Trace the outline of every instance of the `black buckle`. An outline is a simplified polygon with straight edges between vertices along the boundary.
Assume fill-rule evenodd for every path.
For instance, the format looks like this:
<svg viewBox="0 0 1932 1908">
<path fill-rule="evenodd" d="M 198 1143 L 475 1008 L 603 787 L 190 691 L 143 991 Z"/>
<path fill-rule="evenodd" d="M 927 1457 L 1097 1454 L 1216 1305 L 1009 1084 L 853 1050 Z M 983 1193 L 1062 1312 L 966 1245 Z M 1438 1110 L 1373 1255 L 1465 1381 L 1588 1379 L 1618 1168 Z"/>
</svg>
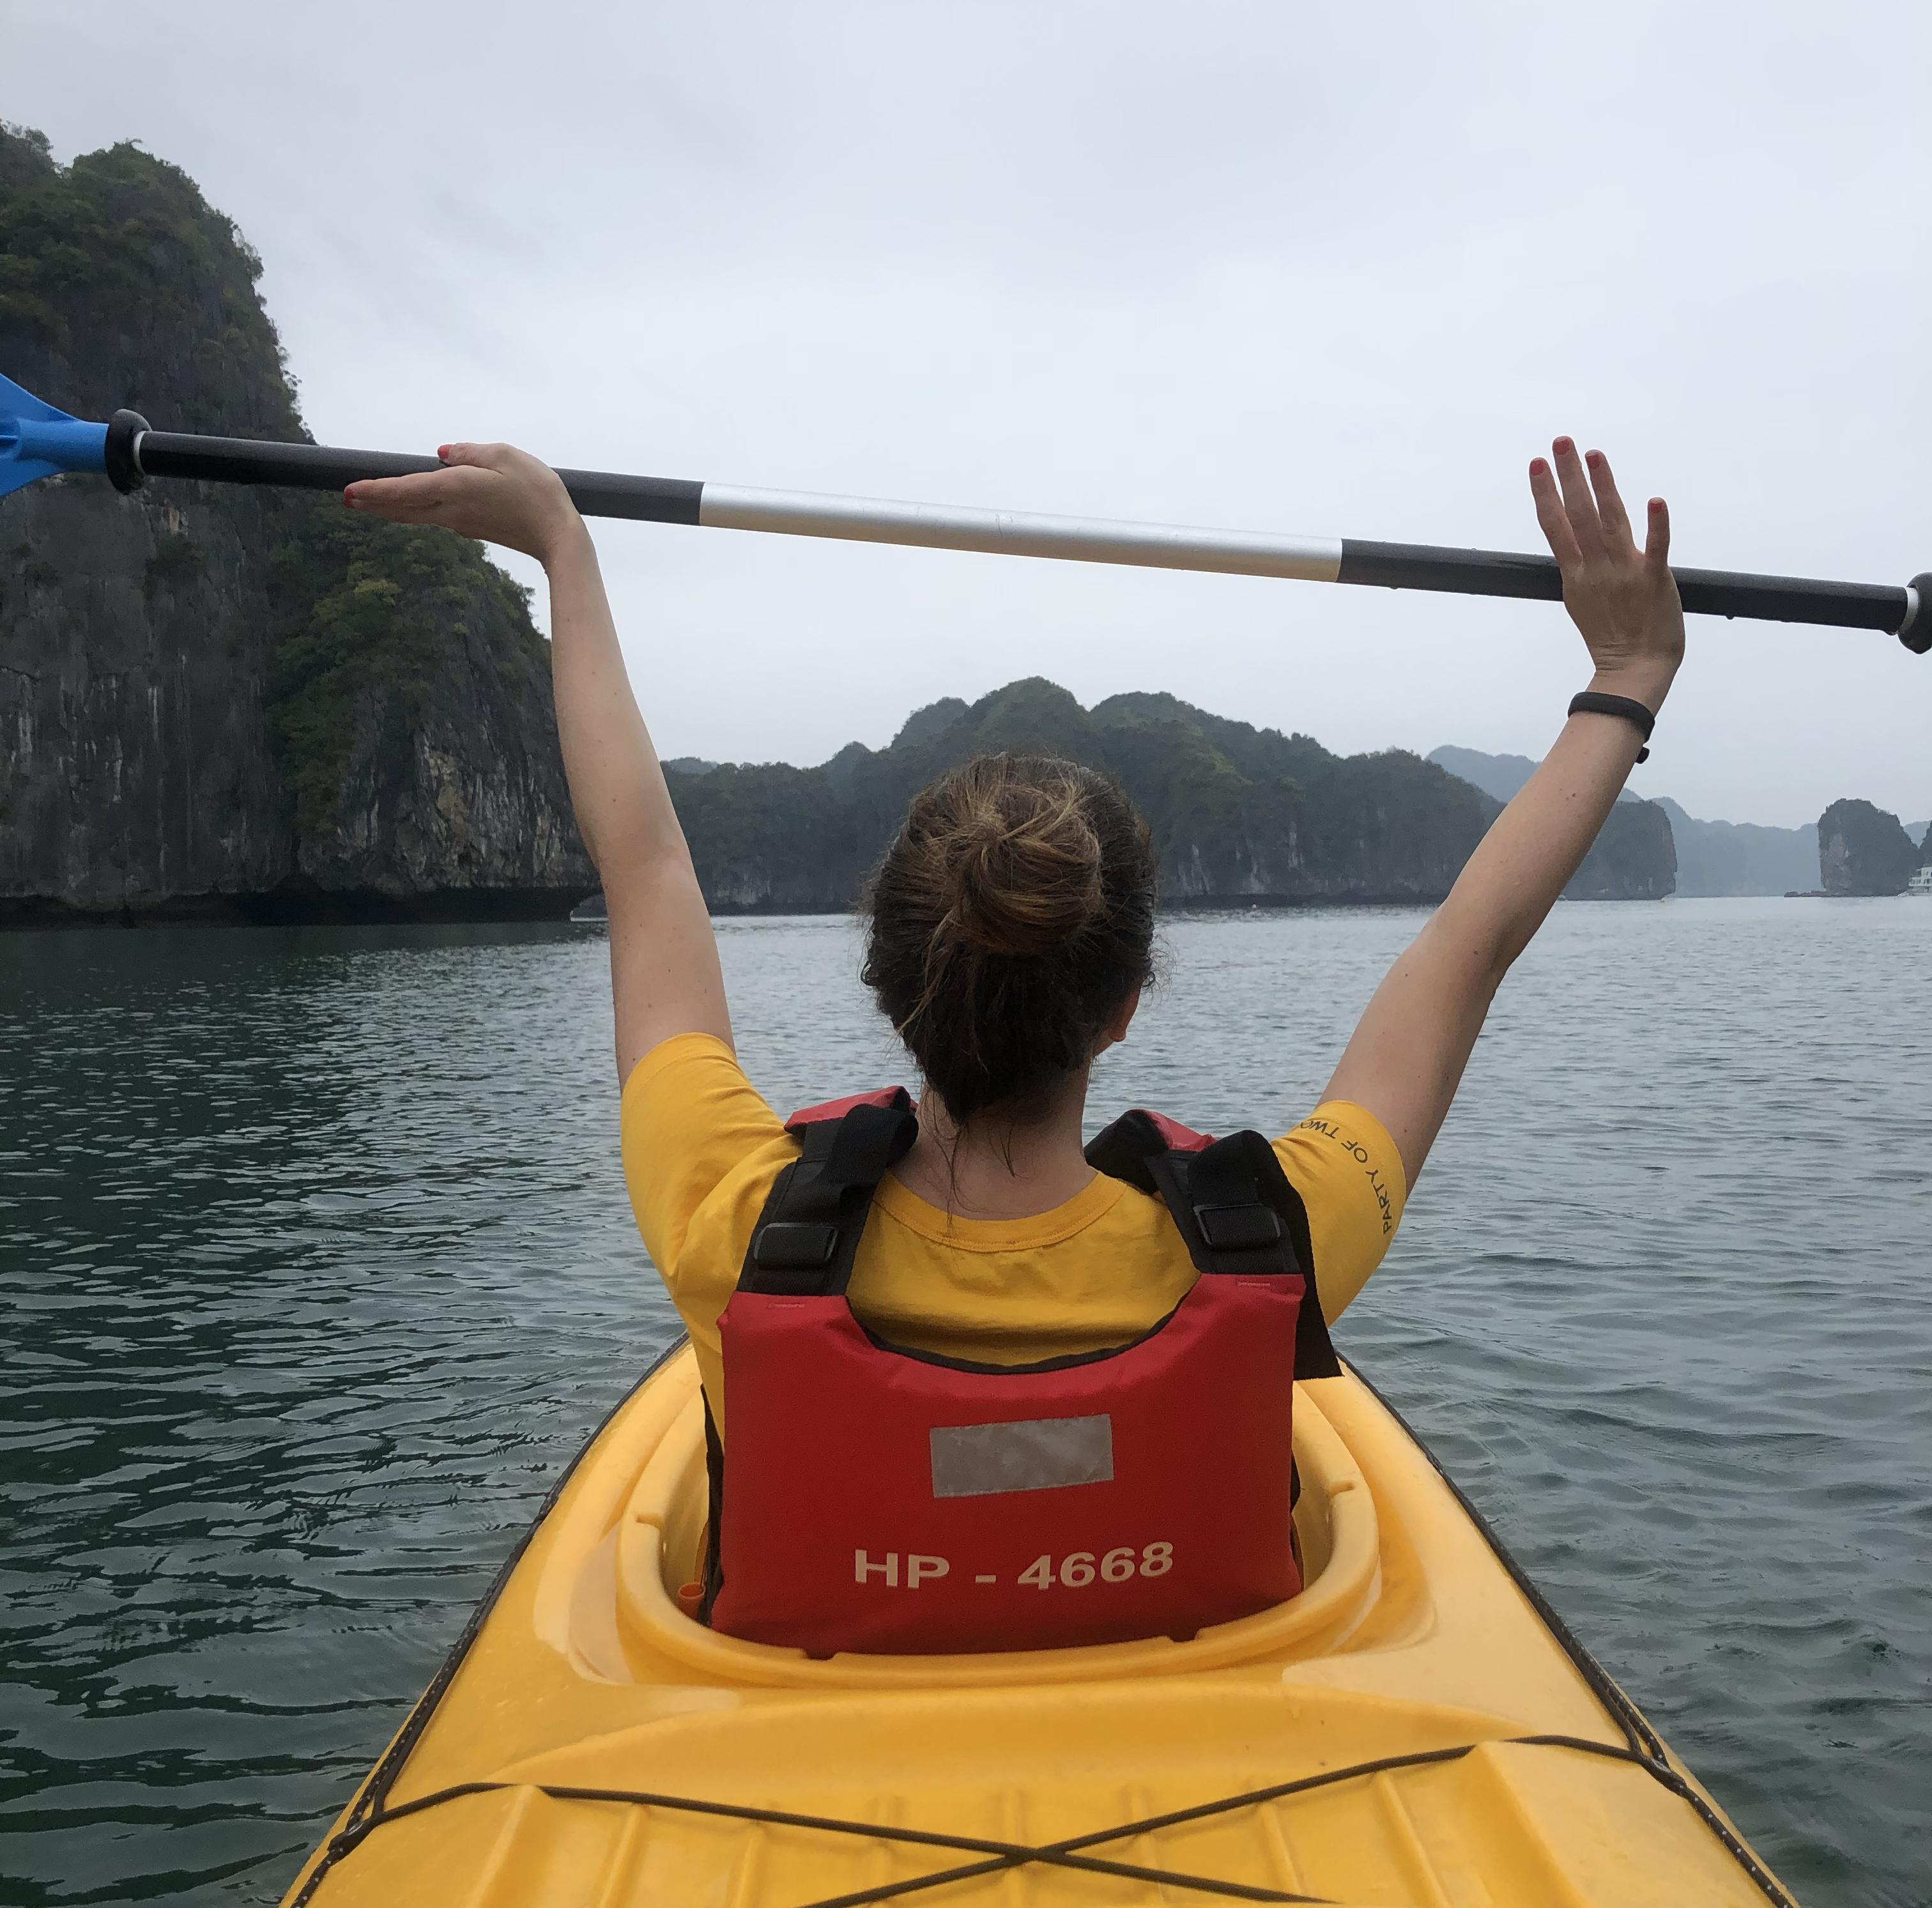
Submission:
<svg viewBox="0 0 1932 1908">
<path fill-rule="evenodd" d="M 1214 1251 L 1259 1250 L 1276 1244 L 1284 1237 L 1280 1217 L 1270 1205 L 1258 1202 L 1236 1204 L 1196 1205 L 1192 1211 L 1205 1244 Z"/>
<path fill-rule="evenodd" d="M 831 1264 L 838 1248 L 838 1228 L 829 1223 L 794 1221 L 773 1221 L 760 1228 L 753 1243 L 752 1256 L 760 1270 L 820 1270 Z"/>
</svg>

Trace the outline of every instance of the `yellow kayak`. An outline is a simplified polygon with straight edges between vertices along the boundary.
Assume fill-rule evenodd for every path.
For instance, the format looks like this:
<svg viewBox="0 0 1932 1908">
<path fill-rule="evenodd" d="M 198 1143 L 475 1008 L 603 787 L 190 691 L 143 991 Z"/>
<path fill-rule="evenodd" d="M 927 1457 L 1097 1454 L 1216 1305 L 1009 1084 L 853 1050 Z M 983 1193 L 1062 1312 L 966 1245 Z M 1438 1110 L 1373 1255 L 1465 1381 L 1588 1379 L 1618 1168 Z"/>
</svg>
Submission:
<svg viewBox="0 0 1932 1908">
<path fill-rule="evenodd" d="M 1554 1616 L 1402 1421 L 1356 1374 L 1302 1385 L 1294 1414 L 1306 1588 L 1292 1602 L 1195 1636 L 1027 1654 L 820 1659 L 717 1635 L 682 1612 L 677 1590 L 694 1575 L 706 1505 L 703 1426 L 694 1359 L 681 1347 L 655 1367 L 586 1448 L 408 1721 L 290 1892 L 286 1908 L 830 1908 L 925 1899 L 949 1908 L 1082 1908 L 1225 1900 L 1376 1904 L 1378 1908 L 1729 1908 L 1790 1900 L 1712 1802 Z"/>
</svg>

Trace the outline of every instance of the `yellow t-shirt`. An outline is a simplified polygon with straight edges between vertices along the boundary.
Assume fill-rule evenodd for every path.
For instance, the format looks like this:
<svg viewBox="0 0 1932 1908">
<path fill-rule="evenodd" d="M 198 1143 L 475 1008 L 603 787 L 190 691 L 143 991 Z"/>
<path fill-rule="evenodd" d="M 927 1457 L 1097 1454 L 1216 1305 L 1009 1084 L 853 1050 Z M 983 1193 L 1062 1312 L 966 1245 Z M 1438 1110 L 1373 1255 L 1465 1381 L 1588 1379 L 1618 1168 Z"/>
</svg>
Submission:
<svg viewBox="0 0 1932 1908">
<path fill-rule="evenodd" d="M 957 1218 L 926 1202 L 889 1174 L 880 1186 L 856 1258 L 847 1297 L 858 1317 L 886 1340 L 917 1350 L 992 1363 L 1020 1363 L 1103 1348 L 1139 1336 L 1174 1307 L 1198 1276 L 1177 1228 L 1160 1201 L 1102 1175 L 1065 1204 L 1023 1220 Z M 722 1040 L 690 1033 L 663 1041 L 634 1067 L 622 1094 L 621 1144 L 628 1191 L 643 1238 L 689 1332 L 722 1435 L 725 1417 L 718 1318 L 734 1289 L 757 1220 L 778 1173 L 800 1150 Z M 1306 1206 L 1323 1311 L 1331 1321 L 1353 1298 L 1382 1257 L 1400 1218 L 1406 1189 L 1396 1146 L 1375 1117 L 1350 1102 L 1327 1102 L 1274 1148 Z"/>
</svg>

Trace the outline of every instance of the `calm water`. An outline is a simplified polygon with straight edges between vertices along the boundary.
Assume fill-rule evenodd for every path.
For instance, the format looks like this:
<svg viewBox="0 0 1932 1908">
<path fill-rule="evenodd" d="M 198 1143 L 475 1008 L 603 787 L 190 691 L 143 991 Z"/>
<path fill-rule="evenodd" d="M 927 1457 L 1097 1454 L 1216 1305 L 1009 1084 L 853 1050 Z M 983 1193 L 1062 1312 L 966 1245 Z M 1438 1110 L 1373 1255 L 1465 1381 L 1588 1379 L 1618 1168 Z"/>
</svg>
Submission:
<svg viewBox="0 0 1932 1908">
<path fill-rule="evenodd" d="M 6 1308 L 0 1486 L 0 1899 L 8 1904 L 272 1900 L 400 1719 L 556 1472 L 674 1330 L 622 1198 L 601 932 L 521 928 L 70 934 L 0 937 L 0 1286 Z M 1932 905 L 1701 902 L 1562 908 L 1509 986 L 1391 1257 L 1336 1336 L 1415 1420 L 1574 1625 L 1814 1907 L 1924 1903 L 1932 1730 Z M 1096 1109 L 1143 1101 L 1207 1126 L 1285 1125 L 1308 1108 L 1373 982 L 1421 917 L 1376 912 L 1234 916 L 1169 926 L 1170 979 L 1099 1082 Z M 858 988 L 849 927 L 814 921 L 728 923 L 721 934 L 748 1067 L 782 1106 L 899 1072 Z"/>
</svg>

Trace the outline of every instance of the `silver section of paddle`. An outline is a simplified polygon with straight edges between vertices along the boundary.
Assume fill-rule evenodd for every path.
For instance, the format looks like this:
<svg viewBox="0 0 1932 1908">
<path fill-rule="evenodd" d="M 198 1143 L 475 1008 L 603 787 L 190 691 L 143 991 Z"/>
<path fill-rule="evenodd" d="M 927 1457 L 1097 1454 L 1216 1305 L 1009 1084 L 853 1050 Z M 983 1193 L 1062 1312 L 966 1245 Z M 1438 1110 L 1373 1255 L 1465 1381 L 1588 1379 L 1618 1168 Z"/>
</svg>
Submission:
<svg viewBox="0 0 1932 1908">
<path fill-rule="evenodd" d="M 703 489 L 698 520 L 707 526 L 1018 556 L 1334 582 L 1338 579 L 1342 552 L 1342 540 L 1076 518 L 744 488 L 706 482 Z"/>
</svg>

